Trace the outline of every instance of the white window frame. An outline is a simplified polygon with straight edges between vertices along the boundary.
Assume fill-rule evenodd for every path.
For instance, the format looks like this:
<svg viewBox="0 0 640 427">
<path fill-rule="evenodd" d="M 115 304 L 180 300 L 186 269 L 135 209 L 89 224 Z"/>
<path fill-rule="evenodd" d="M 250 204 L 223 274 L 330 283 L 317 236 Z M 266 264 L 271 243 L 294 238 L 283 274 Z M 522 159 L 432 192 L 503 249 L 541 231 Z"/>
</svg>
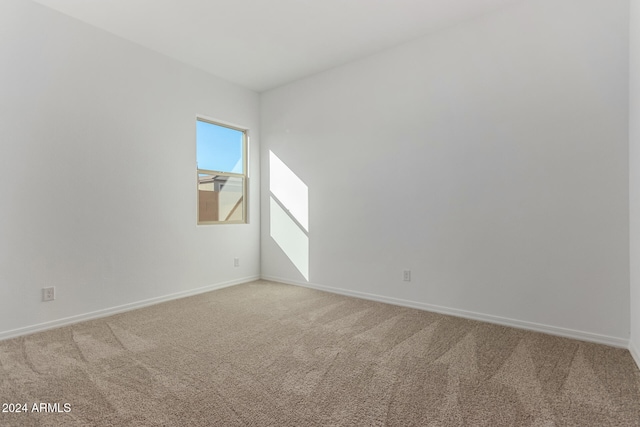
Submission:
<svg viewBox="0 0 640 427">
<path fill-rule="evenodd" d="M 248 161 L 249 155 L 248 151 L 249 141 L 249 132 L 248 128 L 230 124 L 225 122 L 197 115 L 196 118 L 196 125 L 198 121 L 242 132 L 243 136 L 242 141 L 242 151 L 243 173 L 236 173 L 210 170 L 197 168 L 197 152 L 196 155 L 196 174 L 197 224 L 200 225 L 225 224 L 248 224 L 248 183 L 249 179 L 248 166 Z M 242 216 L 241 220 L 200 221 L 200 174 L 211 175 L 215 177 L 225 177 L 242 179 Z"/>
</svg>

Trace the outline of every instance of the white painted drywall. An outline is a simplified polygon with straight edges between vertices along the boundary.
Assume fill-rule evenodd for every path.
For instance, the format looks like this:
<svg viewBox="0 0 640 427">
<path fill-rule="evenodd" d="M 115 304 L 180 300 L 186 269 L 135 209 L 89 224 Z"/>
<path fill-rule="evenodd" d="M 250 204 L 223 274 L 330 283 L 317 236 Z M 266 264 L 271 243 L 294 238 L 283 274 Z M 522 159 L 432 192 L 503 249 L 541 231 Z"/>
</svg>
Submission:
<svg viewBox="0 0 640 427">
<path fill-rule="evenodd" d="M 630 242 L 631 291 L 630 295 L 631 315 L 631 330 L 630 349 L 638 365 L 640 366 L 640 0 L 631 0 L 630 17 L 630 132 L 629 139 L 630 177 Z"/>
<path fill-rule="evenodd" d="M 628 71 L 628 0 L 541 0 L 523 2 L 374 56 L 264 93 L 261 99 L 262 196 L 262 275 L 290 282 L 329 287 L 342 291 L 464 311 L 532 327 L 545 325 L 556 331 L 626 345 L 629 335 Z M 308 283 L 269 235 L 269 152 L 275 153 L 309 188 L 309 279 Z M 402 282 L 402 270 L 412 269 L 412 283 Z"/>
<path fill-rule="evenodd" d="M 197 114 L 249 127 L 253 154 L 258 152 L 259 94 L 223 81 L 29 1 L 3 0 L 0 4 L 0 244 L 0 338 L 66 321 L 69 317 L 91 315 L 146 301 L 191 293 L 203 289 L 259 277 L 259 156 L 251 156 L 250 225 L 196 226 L 195 123 Z M 53 302 L 41 303 L 41 287 L 56 286 L 57 299 Z M 233 257 L 240 258 L 240 267 L 234 268 Z"/>
</svg>

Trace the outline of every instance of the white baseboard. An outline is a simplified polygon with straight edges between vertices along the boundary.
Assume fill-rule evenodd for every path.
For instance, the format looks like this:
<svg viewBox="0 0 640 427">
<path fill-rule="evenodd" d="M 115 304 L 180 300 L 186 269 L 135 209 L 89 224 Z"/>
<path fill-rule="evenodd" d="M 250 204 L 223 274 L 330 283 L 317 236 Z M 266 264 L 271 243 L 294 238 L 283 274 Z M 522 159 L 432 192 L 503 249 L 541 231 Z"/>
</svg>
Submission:
<svg viewBox="0 0 640 427">
<path fill-rule="evenodd" d="M 295 281 L 282 278 L 262 275 L 262 279 L 306 287 L 337 294 L 417 309 L 474 320 L 543 333 L 552 335 L 621 348 L 629 349 L 629 340 L 621 338 L 608 336 L 564 328 L 507 318 L 430 304 L 406 300 L 338 288 L 330 287 L 307 282 Z M 636 351 L 635 361 L 640 361 Z"/>
<path fill-rule="evenodd" d="M 244 278 L 203 287 L 100 310 L 16 329 L 0 332 L 0 340 L 13 338 L 64 326 L 80 322 L 104 317 L 164 302 L 187 297 L 261 279 L 310 288 L 337 294 L 433 312 L 496 324 L 590 342 L 628 349 L 640 369 L 640 352 L 634 343 L 626 339 L 613 337 L 512 319 L 480 313 L 395 298 L 304 282 L 269 276 L 253 276 Z"/>
<path fill-rule="evenodd" d="M 4 340 L 60 327 L 80 322 L 104 317 L 164 302 L 187 297 L 220 289 L 260 279 L 259 275 L 243 278 L 207 286 L 140 301 L 78 315 L 7 331 L 0 331 L 0 340 Z"/>
<path fill-rule="evenodd" d="M 635 362 L 639 369 L 640 369 L 640 351 L 637 346 L 637 345 L 634 341 L 630 341 L 629 344 L 629 350 Z"/>
</svg>

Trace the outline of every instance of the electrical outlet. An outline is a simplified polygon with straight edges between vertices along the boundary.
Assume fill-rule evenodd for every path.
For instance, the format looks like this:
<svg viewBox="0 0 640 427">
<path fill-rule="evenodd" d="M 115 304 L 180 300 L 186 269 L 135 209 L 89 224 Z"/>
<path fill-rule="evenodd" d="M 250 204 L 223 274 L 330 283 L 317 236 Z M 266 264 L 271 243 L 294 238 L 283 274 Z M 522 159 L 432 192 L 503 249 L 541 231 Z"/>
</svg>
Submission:
<svg viewBox="0 0 640 427">
<path fill-rule="evenodd" d="M 404 270 L 403 275 L 403 280 L 408 282 L 411 281 L 411 270 Z"/>
<path fill-rule="evenodd" d="M 239 258 L 235 257 L 237 258 L 234 258 L 234 267 L 239 267 L 240 265 L 240 263 Z"/>
<path fill-rule="evenodd" d="M 44 302 L 49 301 L 53 301 L 55 298 L 55 287 L 48 287 L 42 289 L 42 301 Z"/>
</svg>

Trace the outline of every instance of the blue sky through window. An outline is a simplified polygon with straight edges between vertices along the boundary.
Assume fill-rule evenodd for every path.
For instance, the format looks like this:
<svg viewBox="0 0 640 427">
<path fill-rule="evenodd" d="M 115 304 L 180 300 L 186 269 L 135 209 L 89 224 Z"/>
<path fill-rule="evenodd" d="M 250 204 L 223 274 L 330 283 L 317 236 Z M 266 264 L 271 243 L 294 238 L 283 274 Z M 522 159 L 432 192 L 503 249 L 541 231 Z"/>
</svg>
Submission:
<svg viewBox="0 0 640 427">
<path fill-rule="evenodd" d="M 223 172 L 244 173 L 243 168 L 242 152 L 243 144 L 243 132 L 238 130 L 233 129 L 203 121 L 197 120 L 196 138 L 197 140 L 197 164 L 198 169 L 203 169 Z"/>
</svg>

